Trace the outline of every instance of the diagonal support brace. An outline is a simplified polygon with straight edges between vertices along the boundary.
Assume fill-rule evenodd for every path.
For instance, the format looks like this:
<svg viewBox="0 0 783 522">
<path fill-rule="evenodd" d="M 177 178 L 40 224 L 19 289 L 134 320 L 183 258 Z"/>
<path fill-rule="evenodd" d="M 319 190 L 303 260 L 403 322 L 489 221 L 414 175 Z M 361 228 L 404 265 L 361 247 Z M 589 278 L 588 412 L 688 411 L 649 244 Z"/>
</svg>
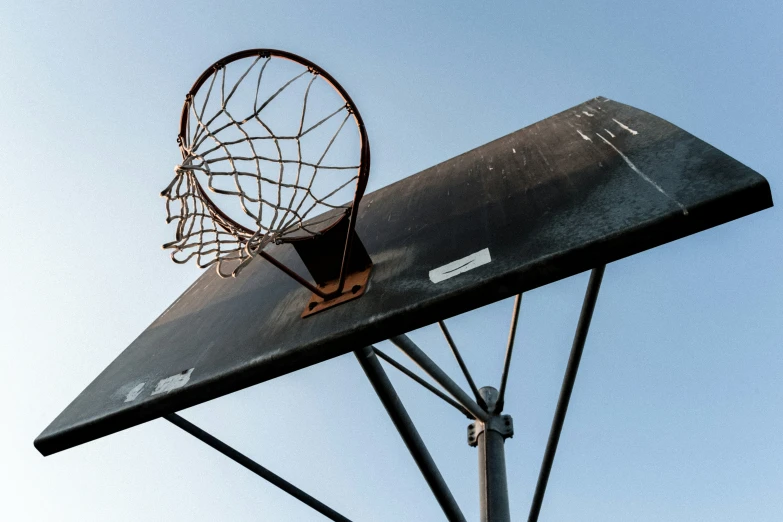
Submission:
<svg viewBox="0 0 783 522">
<path fill-rule="evenodd" d="M 426 373 L 431 377 L 447 391 L 477 419 L 485 422 L 489 417 L 488 413 L 482 408 L 465 392 L 407 336 L 403 335 L 391 337 L 390 341 L 394 344 L 409 357 Z"/>
<path fill-rule="evenodd" d="M 365 347 L 354 352 L 355 355 L 398 431 L 446 516 L 448 522 L 466 522 L 465 518 L 438 469 L 424 443 L 395 391 L 374 351 L 374 347 Z"/>
<path fill-rule="evenodd" d="M 241 465 L 320 513 L 330 520 L 337 522 L 351 522 L 351 521 L 287 481 L 216 438 L 177 414 L 168 414 L 163 417 L 170 422 Z"/>
<path fill-rule="evenodd" d="M 584 299 L 563 381 L 539 474 L 527 522 L 537 522 L 543 502 L 550 474 L 566 415 L 591 321 L 598 296 L 606 265 L 601 265 L 592 270 Z"/>
<path fill-rule="evenodd" d="M 407 376 L 444 401 L 449 404 L 462 413 L 469 419 L 473 419 L 472 414 L 466 410 L 463 406 L 447 395 L 436 388 L 386 354 L 377 348 L 372 349 L 376 355 L 391 365 L 402 373 Z"/>
</svg>

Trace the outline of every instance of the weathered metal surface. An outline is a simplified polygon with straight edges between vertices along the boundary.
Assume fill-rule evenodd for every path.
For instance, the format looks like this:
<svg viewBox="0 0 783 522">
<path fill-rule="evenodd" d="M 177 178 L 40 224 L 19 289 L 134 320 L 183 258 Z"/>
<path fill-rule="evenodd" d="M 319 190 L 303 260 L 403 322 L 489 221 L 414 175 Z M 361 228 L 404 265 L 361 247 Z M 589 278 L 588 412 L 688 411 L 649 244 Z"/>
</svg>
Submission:
<svg viewBox="0 0 783 522">
<path fill-rule="evenodd" d="M 375 266 L 365 296 L 302 320 L 301 313 L 311 293 L 271 265 L 257 259 L 236 279 L 219 279 L 213 271 L 206 272 L 123 352 L 36 440 L 36 447 L 44 454 L 53 453 L 264 381 L 415 329 L 767 208 L 773 203 L 764 177 L 683 130 L 648 113 L 604 98 L 596 98 L 363 197 L 356 228 Z M 282 245 L 268 249 L 276 258 L 306 273 L 292 246 Z"/>
</svg>

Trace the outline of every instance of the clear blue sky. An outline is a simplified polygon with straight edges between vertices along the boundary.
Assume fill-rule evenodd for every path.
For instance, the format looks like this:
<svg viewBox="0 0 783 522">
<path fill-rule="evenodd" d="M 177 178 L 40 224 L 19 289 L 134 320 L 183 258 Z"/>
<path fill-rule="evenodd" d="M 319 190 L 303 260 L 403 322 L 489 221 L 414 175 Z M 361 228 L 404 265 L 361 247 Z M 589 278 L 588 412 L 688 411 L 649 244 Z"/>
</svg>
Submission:
<svg viewBox="0 0 783 522">
<path fill-rule="evenodd" d="M 123 349 L 199 275 L 195 266 L 175 266 L 159 246 L 171 237 L 159 191 L 168 183 L 179 155 L 175 141 L 180 106 L 193 80 L 216 58 L 247 47 L 275 47 L 306 56 L 330 71 L 350 92 L 366 121 L 374 153 L 370 191 L 600 94 L 654 113 L 703 139 L 767 176 L 779 201 L 783 158 L 783 3 L 777 0 L 742 2 L 674 1 L 512 2 L 479 8 L 475 2 L 7 2 L 0 4 L 0 149 L 2 188 L 0 192 L 0 409 L 3 419 L 0 435 L 0 520 L 114 521 L 321 520 L 315 513 L 161 420 L 44 459 L 32 447 L 33 438 Z M 777 521 L 783 519 L 783 320 L 783 233 L 777 208 L 609 265 L 540 520 L 545 521 Z M 356 521 L 442 520 L 441 513 L 353 357 L 348 355 L 186 411 L 182 414 Z M 525 297 L 506 410 L 515 417 L 516 436 L 507 443 L 511 507 L 517 521 L 526 516 L 586 281 L 586 273 L 532 292 Z M 465 443 L 465 419 L 396 374 L 390 374 L 468 519 L 478 520 L 477 453 Z M 511 303 L 506 301 L 448 322 L 480 385 L 497 384 Z M 459 374 L 436 328 L 411 334 L 452 376 Z"/>
</svg>

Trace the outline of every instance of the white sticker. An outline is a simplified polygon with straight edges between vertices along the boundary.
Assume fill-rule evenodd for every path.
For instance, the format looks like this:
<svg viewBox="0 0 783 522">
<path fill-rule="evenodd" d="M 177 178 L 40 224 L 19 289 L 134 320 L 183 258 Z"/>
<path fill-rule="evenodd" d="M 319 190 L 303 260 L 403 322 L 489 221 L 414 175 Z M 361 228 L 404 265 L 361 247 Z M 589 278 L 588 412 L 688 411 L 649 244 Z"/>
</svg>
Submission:
<svg viewBox="0 0 783 522">
<path fill-rule="evenodd" d="M 165 378 L 159 381 L 155 389 L 151 394 L 152 396 L 163 393 L 167 393 L 171 391 L 182 387 L 187 384 L 194 369 L 192 368 L 178 374 Z"/>
<path fill-rule="evenodd" d="M 491 261 L 489 250 L 486 248 L 468 256 L 434 269 L 429 272 L 429 277 L 432 282 L 436 284 L 450 278 L 468 271 L 488 263 Z"/>
<path fill-rule="evenodd" d="M 130 390 L 127 394 L 124 403 L 131 402 L 137 398 L 140 394 L 144 387 L 146 383 L 143 382 L 138 384 Z"/>
</svg>

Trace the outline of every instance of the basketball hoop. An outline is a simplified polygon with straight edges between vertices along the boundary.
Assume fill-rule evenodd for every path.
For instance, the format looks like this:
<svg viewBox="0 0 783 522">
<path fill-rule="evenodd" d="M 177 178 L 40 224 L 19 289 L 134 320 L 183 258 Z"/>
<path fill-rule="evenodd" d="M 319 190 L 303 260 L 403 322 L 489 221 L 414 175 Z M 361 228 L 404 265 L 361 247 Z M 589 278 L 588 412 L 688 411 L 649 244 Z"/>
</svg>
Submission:
<svg viewBox="0 0 783 522">
<path fill-rule="evenodd" d="M 163 245 L 177 264 L 193 259 L 202 269 L 214 265 L 220 277 L 236 277 L 256 255 L 263 257 L 311 290 L 322 301 L 341 295 L 350 271 L 368 273 L 350 288 L 356 297 L 364 290 L 371 262 L 355 234 L 356 208 L 366 188 L 370 164 L 369 142 L 361 116 L 346 91 L 328 73 L 314 63 L 287 52 L 268 49 L 255 49 L 235 53 L 216 62 L 198 78 L 186 97 L 182 111 L 178 141 L 183 160 L 175 169 L 175 177 L 161 195 L 166 199 L 167 221 L 176 223 L 175 240 Z M 313 285 L 263 250 L 270 244 L 292 243 L 317 284 Z M 306 242 L 315 240 L 317 248 L 302 247 Z M 328 250 L 330 259 L 323 258 Z"/>
</svg>

